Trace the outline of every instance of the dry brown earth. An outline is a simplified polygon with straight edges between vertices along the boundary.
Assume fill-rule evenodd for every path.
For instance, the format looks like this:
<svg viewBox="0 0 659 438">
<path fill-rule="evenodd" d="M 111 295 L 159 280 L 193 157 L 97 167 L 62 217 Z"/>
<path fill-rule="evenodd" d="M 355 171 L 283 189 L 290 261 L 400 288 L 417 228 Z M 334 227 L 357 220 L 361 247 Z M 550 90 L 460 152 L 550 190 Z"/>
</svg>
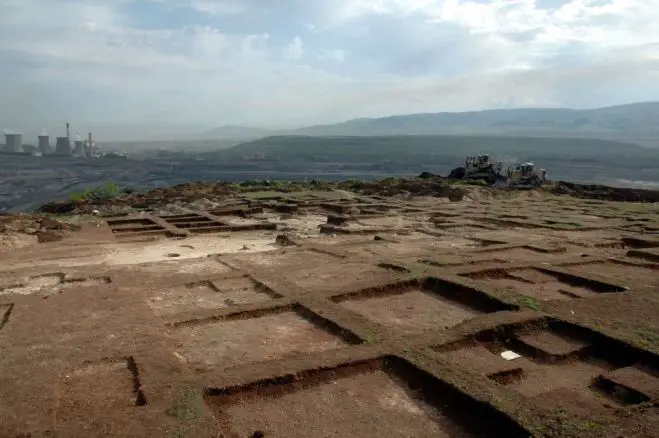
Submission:
<svg viewBox="0 0 659 438">
<path fill-rule="evenodd" d="M 408 200 L 392 198 L 328 197 L 319 192 L 276 200 L 238 199 L 209 211 L 182 210 L 180 214 L 105 217 L 106 225 L 84 220 L 80 231 L 59 241 L 39 243 L 0 253 L 0 437 L 426 437 L 530 437 L 653 437 L 659 429 L 659 213 L 657 205 L 586 200 L 529 192 L 491 198 L 475 191 L 460 202 L 424 197 Z M 510 351 L 519 356 L 507 361 Z"/>
</svg>

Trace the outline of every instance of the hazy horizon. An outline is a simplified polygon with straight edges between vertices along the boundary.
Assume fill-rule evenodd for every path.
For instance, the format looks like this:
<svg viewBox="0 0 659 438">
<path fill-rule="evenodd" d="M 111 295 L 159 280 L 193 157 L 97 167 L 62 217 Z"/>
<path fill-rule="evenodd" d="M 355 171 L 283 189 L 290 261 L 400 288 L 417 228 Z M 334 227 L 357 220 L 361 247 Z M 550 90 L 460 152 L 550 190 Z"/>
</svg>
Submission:
<svg viewBox="0 0 659 438">
<path fill-rule="evenodd" d="M 333 2 L 274 0 L 266 5 L 256 0 L 4 0 L 0 5 L 0 100 L 0 128 L 20 131 L 31 137 L 46 129 L 51 136 L 62 135 L 65 120 L 83 137 L 90 129 L 108 141 L 182 138 L 224 125 L 288 129 L 365 117 L 526 107 L 593 108 L 659 99 L 659 0 L 441 0 L 337 0 Z"/>
</svg>

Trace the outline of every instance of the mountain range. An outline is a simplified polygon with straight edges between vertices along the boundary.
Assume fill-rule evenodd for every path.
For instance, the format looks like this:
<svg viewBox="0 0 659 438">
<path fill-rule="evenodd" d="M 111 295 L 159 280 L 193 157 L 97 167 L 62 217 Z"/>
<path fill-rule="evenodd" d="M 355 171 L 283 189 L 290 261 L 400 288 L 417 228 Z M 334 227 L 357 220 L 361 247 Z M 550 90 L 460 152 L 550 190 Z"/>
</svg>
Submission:
<svg viewBox="0 0 659 438">
<path fill-rule="evenodd" d="M 359 118 L 340 123 L 311 126 L 293 130 L 280 131 L 238 126 L 225 126 L 214 129 L 204 134 L 203 138 L 220 139 L 253 140 L 275 135 L 334 136 L 384 136 L 407 135 L 486 135 L 542 137 L 596 138 L 631 142 L 647 147 L 659 147 L 659 102 L 643 102 L 593 109 L 580 110 L 560 108 L 537 108 L 501 109 L 452 113 L 448 112 L 400 115 L 378 118 Z"/>
</svg>

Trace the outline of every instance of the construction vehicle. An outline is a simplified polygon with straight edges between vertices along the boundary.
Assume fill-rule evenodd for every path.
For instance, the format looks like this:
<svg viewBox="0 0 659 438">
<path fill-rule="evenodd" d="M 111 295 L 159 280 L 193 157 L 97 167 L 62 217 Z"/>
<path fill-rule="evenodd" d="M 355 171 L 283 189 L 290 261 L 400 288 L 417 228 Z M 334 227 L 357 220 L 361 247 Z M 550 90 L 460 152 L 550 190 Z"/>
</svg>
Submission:
<svg viewBox="0 0 659 438">
<path fill-rule="evenodd" d="M 535 163 L 528 162 L 526 163 L 519 163 L 512 165 L 507 169 L 506 176 L 506 185 L 511 188 L 518 188 L 522 189 L 527 188 L 539 188 L 546 179 L 546 169 L 536 169 Z"/>
<path fill-rule="evenodd" d="M 448 177 L 450 179 L 461 179 L 482 180 L 486 180 L 489 184 L 493 184 L 504 178 L 501 174 L 502 166 L 502 162 L 491 162 L 489 154 L 480 154 L 473 156 L 467 156 L 465 160 L 465 166 L 456 168 L 452 170 Z"/>
</svg>

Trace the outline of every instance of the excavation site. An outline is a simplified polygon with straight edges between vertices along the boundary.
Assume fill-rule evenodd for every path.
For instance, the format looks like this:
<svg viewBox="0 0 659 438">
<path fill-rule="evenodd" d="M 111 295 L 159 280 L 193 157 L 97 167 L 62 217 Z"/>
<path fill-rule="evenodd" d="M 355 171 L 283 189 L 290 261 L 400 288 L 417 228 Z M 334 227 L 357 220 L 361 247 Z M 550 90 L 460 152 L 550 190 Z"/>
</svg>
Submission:
<svg viewBox="0 0 659 438">
<path fill-rule="evenodd" d="M 415 179 L 355 186 L 318 184 L 248 187 L 216 183 L 186 184 L 143 194 L 129 193 L 108 201 L 46 205 L 36 214 L 2 214 L 0 221 L 0 437 L 220 437 L 229 438 L 368 437 L 657 437 L 659 424 L 659 205 L 635 194 L 575 186 L 521 190 L 439 184 L 429 180 Z"/>
</svg>

